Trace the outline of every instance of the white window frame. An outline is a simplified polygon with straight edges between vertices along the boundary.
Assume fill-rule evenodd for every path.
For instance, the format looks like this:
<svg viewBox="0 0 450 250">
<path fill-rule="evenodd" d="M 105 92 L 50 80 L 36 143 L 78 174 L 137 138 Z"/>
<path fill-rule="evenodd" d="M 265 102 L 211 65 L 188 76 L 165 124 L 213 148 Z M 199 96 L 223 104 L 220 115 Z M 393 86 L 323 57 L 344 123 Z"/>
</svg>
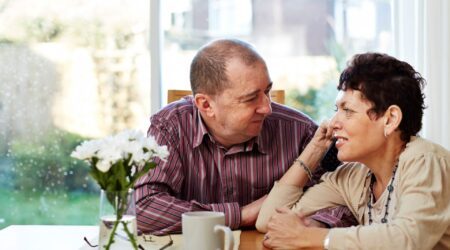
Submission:
<svg viewBox="0 0 450 250">
<path fill-rule="evenodd" d="M 428 81 L 425 90 L 427 110 L 425 110 L 423 123 L 424 125 L 421 135 L 425 138 L 429 139 L 449 149 L 450 147 L 450 86 L 449 88 L 450 61 L 449 45 L 450 21 L 449 17 L 450 11 L 450 5 L 448 0 L 392 0 L 393 16 L 394 52 L 395 56 L 410 63 Z"/>
<path fill-rule="evenodd" d="M 421 133 L 423 137 L 427 138 L 442 145 L 448 149 L 450 148 L 450 86 L 450 52 L 449 48 L 450 18 L 450 5 L 447 0 L 391 0 L 394 41 L 394 56 L 410 63 L 421 73 L 428 83 L 425 91 L 427 108 L 424 117 L 424 127 Z M 163 39 L 161 23 L 161 0 L 152 0 L 150 6 L 150 41 L 151 63 L 151 114 L 156 113 L 162 106 L 162 67 L 163 63 L 162 52 Z"/>
</svg>

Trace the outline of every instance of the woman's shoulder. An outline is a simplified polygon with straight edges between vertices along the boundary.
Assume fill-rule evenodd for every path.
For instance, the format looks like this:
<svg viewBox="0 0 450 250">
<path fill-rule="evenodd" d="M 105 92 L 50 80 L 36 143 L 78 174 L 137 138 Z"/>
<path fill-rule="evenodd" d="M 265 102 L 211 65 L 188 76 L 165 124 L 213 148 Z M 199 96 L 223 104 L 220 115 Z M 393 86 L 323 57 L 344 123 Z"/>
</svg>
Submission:
<svg viewBox="0 0 450 250">
<path fill-rule="evenodd" d="M 420 137 L 411 137 L 410 143 L 408 142 L 404 151 L 400 156 L 398 167 L 403 176 L 408 176 L 409 179 L 426 178 L 431 180 L 430 176 L 441 176 L 450 171 L 450 152 L 440 145 Z M 400 177 L 401 180 L 403 177 Z"/>
<path fill-rule="evenodd" d="M 450 152 L 439 144 L 433 142 L 423 138 L 415 136 L 412 136 L 410 140 L 407 144 L 405 150 L 401 156 L 400 161 L 404 160 L 405 161 L 412 159 L 427 157 L 432 157 L 443 158 L 450 162 Z"/>
</svg>

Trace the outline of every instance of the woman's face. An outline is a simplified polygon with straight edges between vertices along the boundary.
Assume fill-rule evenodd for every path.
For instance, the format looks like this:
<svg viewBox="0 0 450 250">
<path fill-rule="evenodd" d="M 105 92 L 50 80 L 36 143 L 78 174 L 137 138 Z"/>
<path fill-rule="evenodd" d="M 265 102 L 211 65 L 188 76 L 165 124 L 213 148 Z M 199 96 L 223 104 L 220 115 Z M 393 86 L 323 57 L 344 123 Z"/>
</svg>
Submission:
<svg viewBox="0 0 450 250">
<path fill-rule="evenodd" d="M 336 101 L 336 112 L 331 121 L 332 126 L 334 131 L 334 135 L 337 139 L 336 144 L 338 151 L 338 159 L 346 162 L 351 161 L 366 162 L 376 158 L 382 154 L 383 148 L 386 141 L 384 137 L 384 123 L 385 119 L 382 117 L 376 119 L 374 115 L 370 118 L 368 111 L 372 106 L 370 102 L 364 98 L 363 94 L 358 90 L 348 90 L 339 92 Z"/>
</svg>

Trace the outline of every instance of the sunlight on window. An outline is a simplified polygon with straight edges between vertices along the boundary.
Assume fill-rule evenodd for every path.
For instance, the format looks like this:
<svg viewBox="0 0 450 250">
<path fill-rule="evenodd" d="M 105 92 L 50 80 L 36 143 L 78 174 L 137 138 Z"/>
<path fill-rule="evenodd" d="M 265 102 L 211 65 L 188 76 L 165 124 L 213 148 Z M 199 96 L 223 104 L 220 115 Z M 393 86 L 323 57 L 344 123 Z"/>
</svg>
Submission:
<svg viewBox="0 0 450 250">
<path fill-rule="evenodd" d="M 225 0 L 203 1 L 193 1 L 185 0 L 178 6 L 179 1 L 169 0 L 161 2 L 163 6 L 164 40 L 162 85 L 164 94 L 169 89 L 190 89 L 189 80 L 189 64 L 199 47 L 211 40 L 223 37 L 234 37 L 245 40 L 253 44 L 266 60 L 274 85 L 274 89 L 285 89 L 287 94 L 287 104 L 305 112 L 318 122 L 331 115 L 336 92 L 335 87 L 339 74 L 349 57 L 358 52 L 374 51 L 389 52 L 391 47 L 390 12 L 390 2 L 385 0 L 369 0 L 357 1 L 331 0 L 243 1 Z"/>
<path fill-rule="evenodd" d="M 146 129 L 149 111 L 149 60 L 148 43 L 149 3 L 145 0 L 134 1 L 52 0 L 33 1 L 29 0 L 0 1 L 0 97 L 0 205 L 0 228 L 13 224 L 97 224 L 99 188 L 89 179 L 88 168 L 85 164 L 70 157 L 70 153 L 83 139 L 103 136 L 127 128 Z"/>
</svg>

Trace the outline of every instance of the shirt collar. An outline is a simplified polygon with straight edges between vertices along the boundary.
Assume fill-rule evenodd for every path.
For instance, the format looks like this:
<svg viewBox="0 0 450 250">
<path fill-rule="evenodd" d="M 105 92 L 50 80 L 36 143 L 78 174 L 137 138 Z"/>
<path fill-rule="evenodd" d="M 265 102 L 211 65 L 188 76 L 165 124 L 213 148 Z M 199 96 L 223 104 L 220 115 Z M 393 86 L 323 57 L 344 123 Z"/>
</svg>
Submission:
<svg viewBox="0 0 450 250">
<path fill-rule="evenodd" d="M 266 154 L 266 148 L 264 147 L 265 143 L 264 143 L 261 135 L 264 131 L 264 129 L 257 137 L 253 138 L 248 141 L 234 146 L 229 149 L 226 154 L 231 154 L 241 152 L 247 152 L 252 151 L 255 147 L 261 154 Z M 201 144 L 206 134 L 209 137 L 210 141 L 216 144 L 211 134 L 209 134 L 208 129 L 203 121 L 202 117 L 194 103 L 194 116 L 196 116 L 196 132 L 193 144 L 194 149 L 195 148 L 201 145 Z"/>
<path fill-rule="evenodd" d="M 196 127 L 196 132 L 197 132 L 194 139 L 193 146 L 195 148 L 199 146 L 202 143 L 204 136 L 208 134 L 208 130 L 201 117 L 200 113 L 195 105 L 194 103 L 194 116 L 196 116 L 195 120 L 197 124 Z"/>
</svg>

